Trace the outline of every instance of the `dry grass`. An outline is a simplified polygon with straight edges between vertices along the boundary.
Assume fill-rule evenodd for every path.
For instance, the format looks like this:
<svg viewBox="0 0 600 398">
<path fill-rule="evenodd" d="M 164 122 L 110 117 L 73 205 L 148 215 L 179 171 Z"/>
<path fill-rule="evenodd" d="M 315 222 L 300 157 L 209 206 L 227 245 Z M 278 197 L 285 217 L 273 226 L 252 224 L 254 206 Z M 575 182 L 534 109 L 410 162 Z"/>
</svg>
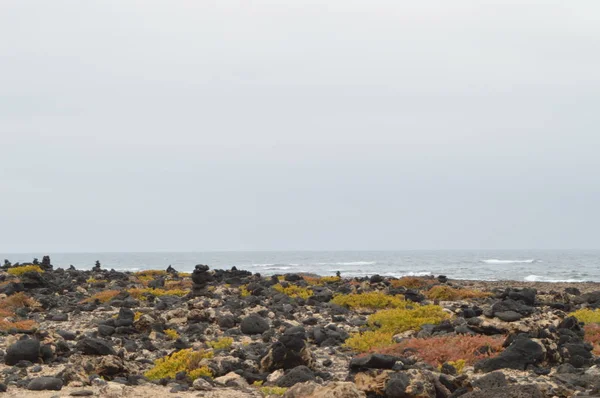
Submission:
<svg viewBox="0 0 600 398">
<path fill-rule="evenodd" d="M 95 302 L 96 300 L 100 302 L 101 303 L 106 303 L 113 299 L 115 297 L 121 292 L 117 290 L 107 290 L 105 291 L 99 292 L 86 299 L 82 300 L 81 303 L 88 303 Z"/>
<path fill-rule="evenodd" d="M 425 293 L 428 298 L 434 300 L 451 301 L 468 299 L 489 297 L 492 294 L 485 292 L 468 289 L 458 289 L 452 288 L 448 286 L 434 286 L 429 290 Z"/>
<path fill-rule="evenodd" d="M 148 288 L 142 289 L 138 288 L 128 289 L 128 293 L 133 297 L 137 299 L 144 299 L 147 294 L 157 297 L 168 295 L 182 297 L 188 294 L 190 290 L 176 289 L 172 289 L 168 290 L 162 289 L 156 289 Z"/>
<path fill-rule="evenodd" d="M 402 278 L 390 281 L 391 285 L 395 288 L 402 287 L 413 289 L 421 289 L 426 287 L 430 285 L 432 281 L 423 278 L 413 277 L 402 277 Z"/>
<path fill-rule="evenodd" d="M 463 361 L 468 365 L 472 365 L 479 360 L 494 356 L 501 352 L 504 338 L 478 335 L 474 336 L 455 335 L 453 336 L 443 336 L 427 338 L 413 338 L 391 346 L 372 350 L 372 352 L 401 356 L 412 353 L 425 362 L 437 367 L 446 362 L 456 362 Z"/>
<path fill-rule="evenodd" d="M 36 301 L 28 296 L 23 292 L 19 292 L 5 298 L 0 301 L 0 309 L 9 311 L 13 312 L 15 309 L 26 307 L 31 308 L 36 306 Z"/>
<path fill-rule="evenodd" d="M 18 320 L 15 311 L 20 308 L 33 308 L 39 305 L 35 300 L 29 297 L 22 292 L 11 295 L 1 300 L 0 301 L 0 330 L 5 331 L 12 329 L 17 329 L 28 330 L 37 327 L 37 323 L 32 320 Z"/>
<path fill-rule="evenodd" d="M 182 290 L 187 289 L 191 289 L 193 285 L 193 283 L 191 280 L 187 279 L 183 280 L 169 280 L 165 282 L 165 288 L 169 290 L 176 289 Z"/>
<path fill-rule="evenodd" d="M 30 330 L 35 328 L 38 326 L 36 322 L 32 320 L 26 320 L 16 321 L 12 322 L 4 319 L 5 320 L 0 320 L 0 331 L 7 331 L 12 329 L 25 330 Z"/>
</svg>

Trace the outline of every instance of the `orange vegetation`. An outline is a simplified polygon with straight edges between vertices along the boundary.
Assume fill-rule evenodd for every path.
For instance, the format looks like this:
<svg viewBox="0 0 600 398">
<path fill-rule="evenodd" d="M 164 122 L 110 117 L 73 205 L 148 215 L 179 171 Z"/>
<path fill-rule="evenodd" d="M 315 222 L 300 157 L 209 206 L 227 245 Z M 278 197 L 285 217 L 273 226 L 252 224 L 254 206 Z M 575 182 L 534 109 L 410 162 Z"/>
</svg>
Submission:
<svg viewBox="0 0 600 398">
<path fill-rule="evenodd" d="M 427 338 L 414 338 L 403 341 L 401 343 L 387 347 L 374 349 L 373 352 L 399 356 L 404 356 L 413 354 L 425 362 L 437 367 L 446 362 L 453 362 L 464 360 L 467 365 L 471 365 L 475 362 L 481 359 L 494 356 L 501 352 L 504 338 L 478 335 L 474 336 L 458 335 L 442 336 Z"/>
</svg>

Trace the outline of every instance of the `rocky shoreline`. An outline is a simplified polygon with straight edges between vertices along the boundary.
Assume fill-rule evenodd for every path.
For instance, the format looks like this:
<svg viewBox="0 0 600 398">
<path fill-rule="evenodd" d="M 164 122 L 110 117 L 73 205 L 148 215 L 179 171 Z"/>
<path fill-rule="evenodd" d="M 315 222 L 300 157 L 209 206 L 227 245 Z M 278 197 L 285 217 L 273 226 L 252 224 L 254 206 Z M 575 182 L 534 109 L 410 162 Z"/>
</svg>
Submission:
<svg viewBox="0 0 600 398">
<path fill-rule="evenodd" d="M 292 274 L 265 277 L 242 270 L 214 270 L 199 264 L 191 275 L 172 269 L 132 273 L 104 269 L 99 263 L 90 271 L 54 268 L 47 256 L 40 262 L 13 265 L 6 261 L 0 272 L 0 394 L 10 397 L 65 397 L 69 396 L 144 397 L 160 395 L 176 397 L 400 397 L 438 398 L 549 397 L 600 396 L 600 290 L 600 283 L 566 283 L 450 280 L 444 276 L 394 279 L 378 276 L 351 279 Z"/>
</svg>

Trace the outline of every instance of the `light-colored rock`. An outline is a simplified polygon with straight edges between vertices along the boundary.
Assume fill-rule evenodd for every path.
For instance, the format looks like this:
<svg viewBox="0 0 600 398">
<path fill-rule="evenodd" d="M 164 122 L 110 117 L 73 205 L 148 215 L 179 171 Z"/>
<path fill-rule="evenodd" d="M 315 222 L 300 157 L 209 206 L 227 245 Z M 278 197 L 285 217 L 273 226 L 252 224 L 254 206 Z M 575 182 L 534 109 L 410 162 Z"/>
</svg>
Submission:
<svg viewBox="0 0 600 398">
<path fill-rule="evenodd" d="M 202 378 L 199 378 L 193 381 L 193 387 L 195 390 L 202 391 L 211 391 L 213 388 L 211 384 L 206 380 Z"/>
<path fill-rule="evenodd" d="M 100 393 L 103 398 L 120 398 L 126 396 L 127 391 L 127 387 L 118 383 L 110 382 L 100 388 Z"/>
<path fill-rule="evenodd" d="M 244 388 L 248 388 L 249 384 L 241 376 L 233 372 L 231 372 L 223 376 L 214 379 L 215 382 L 226 386 L 233 387 Z"/>
<path fill-rule="evenodd" d="M 322 386 L 314 382 L 306 382 L 297 384 L 284 393 L 284 398 L 365 398 L 366 394 L 362 391 L 360 391 L 354 383 L 348 382 L 333 382 Z"/>
<path fill-rule="evenodd" d="M 281 368 L 270 373 L 267 377 L 267 382 L 272 383 L 273 383 L 284 375 L 284 372 Z"/>
</svg>

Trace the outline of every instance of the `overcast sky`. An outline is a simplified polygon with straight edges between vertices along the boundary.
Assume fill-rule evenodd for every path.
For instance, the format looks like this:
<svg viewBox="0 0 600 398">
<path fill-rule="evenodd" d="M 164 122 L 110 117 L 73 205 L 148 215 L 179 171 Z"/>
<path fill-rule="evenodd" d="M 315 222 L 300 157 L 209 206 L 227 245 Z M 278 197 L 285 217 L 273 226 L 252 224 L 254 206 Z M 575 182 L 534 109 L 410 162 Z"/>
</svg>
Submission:
<svg viewBox="0 0 600 398">
<path fill-rule="evenodd" d="M 1 0 L 0 5 L 0 252 L 257 250 L 314 249 L 600 248 L 600 1 L 519 1 L 245 0 L 159 1 L 143 0 Z"/>
</svg>

